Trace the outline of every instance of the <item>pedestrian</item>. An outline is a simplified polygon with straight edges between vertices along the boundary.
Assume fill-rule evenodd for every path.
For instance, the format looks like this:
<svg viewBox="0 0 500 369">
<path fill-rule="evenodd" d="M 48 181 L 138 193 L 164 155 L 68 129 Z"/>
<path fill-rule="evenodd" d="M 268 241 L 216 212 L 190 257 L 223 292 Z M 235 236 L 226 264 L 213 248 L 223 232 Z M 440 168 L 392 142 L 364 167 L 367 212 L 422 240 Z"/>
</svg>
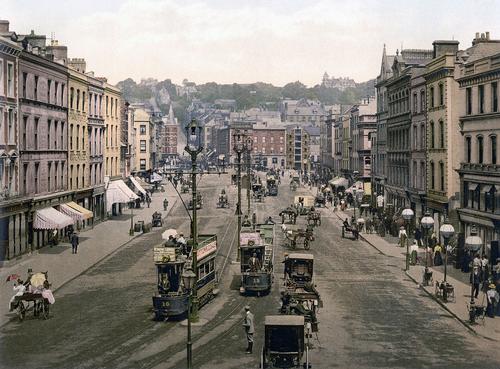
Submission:
<svg viewBox="0 0 500 369">
<path fill-rule="evenodd" d="M 11 297 L 9 304 L 9 311 L 13 311 L 14 307 L 15 298 L 24 294 L 26 290 L 26 287 L 21 279 L 17 279 L 17 283 L 18 284 L 14 283 L 13 291 L 16 293 Z"/>
<path fill-rule="evenodd" d="M 470 278 L 470 282 L 472 285 L 472 294 L 477 300 L 480 289 L 481 277 L 481 275 L 480 268 L 474 267 L 473 271 Z"/>
<path fill-rule="evenodd" d="M 146 199 L 147 207 L 150 208 L 151 199 L 148 193 L 146 196 Z"/>
<path fill-rule="evenodd" d="M 73 232 L 72 236 L 71 237 L 72 252 L 73 254 L 77 254 L 77 251 L 79 243 L 79 238 L 76 232 Z"/>
<path fill-rule="evenodd" d="M 437 244 L 434 249 L 434 264 L 435 266 L 439 266 L 443 264 L 442 257 L 442 247 L 438 244 Z"/>
<path fill-rule="evenodd" d="M 487 314 L 490 318 L 494 318 L 495 316 L 496 307 L 498 304 L 500 300 L 500 298 L 499 294 L 496 290 L 496 288 L 495 284 L 491 283 L 488 287 L 488 291 L 486 292 L 487 304 L 486 312 Z"/>
<path fill-rule="evenodd" d="M 164 211 L 167 211 L 168 205 L 169 203 L 167 199 L 165 198 L 163 202 Z"/>
<path fill-rule="evenodd" d="M 422 233 L 420 229 L 421 228 L 416 228 L 415 231 L 415 237 L 414 237 L 416 242 L 417 242 L 418 247 L 421 247 L 422 245 Z"/>
<path fill-rule="evenodd" d="M 246 351 L 247 355 L 252 353 L 253 346 L 254 324 L 254 315 L 251 313 L 249 305 L 245 306 L 245 316 L 243 325 L 245 329 L 246 337 L 248 345 Z"/>
<path fill-rule="evenodd" d="M 482 276 L 482 280 L 485 281 L 489 279 L 490 272 L 489 271 L 489 263 L 488 259 L 485 254 L 482 255 L 481 264 Z"/>
<path fill-rule="evenodd" d="M 407 239 L 407 234 L 406 230 L 404 226 L 401 226 L 399 232 L 398 239 L 399 237 L 399 242 L 398 242 L 400 247 L 404 247 L 406 245 Z"/>
<path fill-rule="evenodd" d="M 469 250 L 466 250 L 463 256 L 462 261 L 462 266 L 461 268 L 462 272 L 467 273 L 471 272 L 470 271 L 470 266 L 472 258 L 471 259 L 471 254 Z"/>
</svg>

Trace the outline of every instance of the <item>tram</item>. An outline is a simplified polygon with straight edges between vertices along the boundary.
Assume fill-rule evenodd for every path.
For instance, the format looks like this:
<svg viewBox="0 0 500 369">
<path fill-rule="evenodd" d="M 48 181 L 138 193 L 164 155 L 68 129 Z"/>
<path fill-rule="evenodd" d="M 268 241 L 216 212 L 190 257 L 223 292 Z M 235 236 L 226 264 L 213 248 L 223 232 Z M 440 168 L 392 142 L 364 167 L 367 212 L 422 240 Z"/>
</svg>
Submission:
<svg viewBox="0 0 500 369">
<path fill-rule="evenodd" d="M 159 321 L 170 318 L 179 318 L 183 317 L 187 314 L 189 293 L 182 284 L 182 273 L 185 267 L 192 265 L 192 252 L 187 255 L 183 255 L 180 247 L 169 247 L 159 246 L 154 248 L 154 261 L 157 271 L 157 293 L 152 297 L 154 314 L 154 319 Z M 200 307 L 210 301 L 218 292 L 216 285 L 216 269 L 215 260 L 217 248 L 217 235 L 200 235 L 197 251 L 197 267 L 195 272 L 198 277 L 196 285 L 199 304 Z"/>
</svg>

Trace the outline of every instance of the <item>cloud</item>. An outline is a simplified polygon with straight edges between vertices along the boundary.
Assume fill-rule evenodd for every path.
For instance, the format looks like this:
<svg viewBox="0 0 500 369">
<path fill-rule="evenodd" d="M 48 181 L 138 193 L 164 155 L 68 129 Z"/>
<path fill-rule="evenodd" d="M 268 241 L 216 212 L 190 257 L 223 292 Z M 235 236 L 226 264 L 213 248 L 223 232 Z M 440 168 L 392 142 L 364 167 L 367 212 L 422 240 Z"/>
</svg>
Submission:
<svg viewBox="0 0 500 369">
<path fill-rule="evenodd" d="M 409 9 L 396 0 L 362 1 L 276 1 L 255 1 L 249 2 L 233 0 L 202 1 L 196 0 L 128 0 L 88 1 L 7 0 L 2 7 L 13 28 L 21 34 L 32 29 L 49 34 L 54 31 L 57 37 L 68 46 L 71 57 L 86 57 L 89 68 L 115 82 L 130 77 L 137 79 L 144 77 L 170 78 L 179 83 L 184 78 L 198 82 L 215 81 L 224 83 L 264 81 L 282 85 L 291 81 L 300 80 L 309 85 L 318 83 L 324 71 L 336 76 L 350 76 L 360 81 L 375 77 L 379 69 L 382 46 L 386 42 L 391 53 L 402 46 L 412 48 L 431 48 L 433 39 L 454 37 L 462 41 L 462 47 L 468 46 L 475 32 L 490 30 L 493 37 L 500 38 L 500 27 L 494 16 L 500 13 L 500 6 L 494 0 L 480 0 L 475 2 L 446 0 L 438 2 L 423 0 Z"/>
</svg>

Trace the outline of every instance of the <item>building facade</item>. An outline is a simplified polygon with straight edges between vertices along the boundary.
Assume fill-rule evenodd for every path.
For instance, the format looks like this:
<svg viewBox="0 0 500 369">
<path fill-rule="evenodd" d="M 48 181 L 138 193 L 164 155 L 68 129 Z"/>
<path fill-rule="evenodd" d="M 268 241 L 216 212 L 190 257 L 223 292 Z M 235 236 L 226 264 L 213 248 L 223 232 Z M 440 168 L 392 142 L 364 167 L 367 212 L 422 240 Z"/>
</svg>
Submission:
<svg viewBox="0 0 500 369">
<path fill-rule="evenodd" d="M 105 152 L 104 150 L 105 170 L 104 175 L 112 179 L 117 179 L 121 177 L 120 166 L 120 125 L 121 93 L 119 89 L 103 80 L 104 84 L 105 114 L 104 120 L 105 126 Z"/>
<path fill-rule="evenodd" d="M 154 125 L 150 113 L 141 106 L 134 106 L 134 117 L 133 121 L 136 134 L 135 147 L 135 170 L 139 172 L 152 169 L 151 150 L 151 145 L 152 135 L 154 135 Z"/>
<path fill-rule="evenodd" d="M 255 159 L 263 168 L 277 168 L 284 169 L 286 164 L 285 162 L 286 144 L 286 131 L 284 125 L 280 123 L 257 122 L 253 125 L 251 133 L 253 137 L 253 141 L 252 156 L 253 154 Z"/>
<path fill-rule="evenodd" d="M 286 163 L 286 168 L 304 172 L 306 173 L 310 171 L 310 139 L 309 135 L 305 129 L 297 125 L 287 127 L 286 149 L 287 154 Z"/>
</svg>

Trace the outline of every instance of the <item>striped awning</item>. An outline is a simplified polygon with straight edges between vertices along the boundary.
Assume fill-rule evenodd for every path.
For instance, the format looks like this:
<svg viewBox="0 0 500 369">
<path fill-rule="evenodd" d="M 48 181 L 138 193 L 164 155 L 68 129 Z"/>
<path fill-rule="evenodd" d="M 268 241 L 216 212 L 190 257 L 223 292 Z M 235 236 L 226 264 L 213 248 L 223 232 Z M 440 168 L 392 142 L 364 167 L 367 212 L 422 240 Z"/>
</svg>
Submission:
<svg viewBox="0 0 500 369">
<path fill-rule="evenodd" d="M 129 177 L 132 183 L 136 189 L 144 195 L 146 195 L 146 191 L 144 189 L 139 183 L 133 176 L 131 176 Z"/>
<path fill-rule="evenodd" d="M 51 207 L 37 210 L 34 217 L 33 226 L 34 229 L 61 229 L 72 224 L 74 224 L 74 220 L 70 217 L 55 209 Z"/>
<path fill-rule="evenodd" d="M 82 221 L 85 219 L 84 218 L 83 214 L 74 209 L 69 206 L 65 204 L 61 204 L 60 207 L 60 211 L 66 215 L 70 217 L 75 221 Z"/>
<path fill-rule="evenodd" d="M 82 214 L 85 220 L 89 219 L 93 217 L 93 212 L 76 203 L 77 202 L 68 202 L 66 205 L 77 211 Z"/>
</svg>

